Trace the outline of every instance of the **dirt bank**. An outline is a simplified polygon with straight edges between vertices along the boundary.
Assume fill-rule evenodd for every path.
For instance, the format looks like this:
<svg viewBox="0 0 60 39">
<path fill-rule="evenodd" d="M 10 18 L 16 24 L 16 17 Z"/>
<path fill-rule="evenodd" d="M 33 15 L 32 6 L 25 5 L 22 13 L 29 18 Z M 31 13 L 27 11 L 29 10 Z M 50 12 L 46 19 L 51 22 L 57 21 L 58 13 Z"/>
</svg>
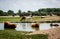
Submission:
<svg viewBox="0 0 60 39">
<path fill-rule="evenodd" d="M 35 34 L 48 34 L 48 39 L 60 39 L 60 27 L 56 27 L 56 28 L 49 29 L 49 30 L 37 31 L 30 33 L 30 35 Z"/>
</svg>

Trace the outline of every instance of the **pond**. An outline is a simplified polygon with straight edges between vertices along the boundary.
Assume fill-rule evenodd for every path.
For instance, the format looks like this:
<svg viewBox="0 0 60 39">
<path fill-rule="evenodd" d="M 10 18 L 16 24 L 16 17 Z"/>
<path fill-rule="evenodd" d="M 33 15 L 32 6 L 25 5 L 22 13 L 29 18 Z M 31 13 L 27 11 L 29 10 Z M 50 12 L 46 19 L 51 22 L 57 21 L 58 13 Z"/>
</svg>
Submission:
<svg viewBox="0 0 60 39">
<path fill-rule="evenodd" d="M 51 28 L 50 24 L 52 23 L 39 23 L 39 28 L 34 28 L 36 27 L 32 28 L 31 25 L 33 23 L 10 23 L 13 24 L 17 24 L 17 28 L 16 26 L 15 30 L 20 31 L 33 31 L 40 30 L 44 30 L 51 29 Z M 0 23 L 0 30 L 4 30 L 4 23 Z M 58 24 L 60 25 L 60 23 L 55 23 Z M 54 28 L 56 27 L 51 27 Z M 60 27 L 60 26 L 59 25 L 59 27 Z"/>
<path fill-rule="evenodd" d="M 4 30 L 4 24 L 2 23 L 0 23 L 0 30 Z"/>
</svg>

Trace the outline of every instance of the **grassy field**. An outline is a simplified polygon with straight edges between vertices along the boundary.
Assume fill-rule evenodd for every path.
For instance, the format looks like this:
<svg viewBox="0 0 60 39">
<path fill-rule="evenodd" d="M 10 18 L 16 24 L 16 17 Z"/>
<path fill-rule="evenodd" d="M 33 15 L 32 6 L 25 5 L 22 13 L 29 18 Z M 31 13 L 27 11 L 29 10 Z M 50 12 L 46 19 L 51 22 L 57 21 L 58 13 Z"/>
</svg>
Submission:
<svg viewBox="0 0 60 39">
<path fill-rule="evenodd" d="M 8 21 L 13 22 L 20 22 L 21 17 L 0 17 L 0 22 Z M 31 20 L 32 19 L 33 22 L 33 20 L 37 20 L 41 18 L 37 16 L 38 17 L 32 17 L 34 18 L 28 19 L 24 20 L 27 21 L 31 21 Z"/>
<path fill-rule="evenodd" d="M 48 35 L 39 34 L 37 35 L 27 35 L 25 34 L 30 33 L 28 32 L 16 31 L 17 30 L 10 29 L 6 29 L 4 30 L 0 30 L 0 39 L 48 39 Z"/>
<path fill-rule="evenodd" d="M 13 22 L 19 22 L 21 18 L 19 17 L 0 17 L 0 22 L 8 21 Z"/>
<path fill-rule="evenodd" d="M 30 19 L 23 20 L 24 23 L 24 21 L 27 22 L 39 22 L 44 21 L 42 22 L 49 21 L 60 21 L 60 16 L 46 16 L 43 18 L 40 17 L 42 16 L 36 16 L 34 17 L 33 17 Z M 21 17 L 0 17 L 0 22 L 8 21 L 13 22 L 20 22 Z"/>
</svg>

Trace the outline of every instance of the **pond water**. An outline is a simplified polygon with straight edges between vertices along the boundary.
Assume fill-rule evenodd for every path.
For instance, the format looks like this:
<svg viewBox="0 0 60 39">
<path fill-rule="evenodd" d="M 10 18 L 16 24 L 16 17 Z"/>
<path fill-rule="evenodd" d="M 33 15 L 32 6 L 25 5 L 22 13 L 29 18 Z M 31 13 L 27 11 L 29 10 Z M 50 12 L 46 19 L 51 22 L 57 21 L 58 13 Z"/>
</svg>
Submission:
<svg viewBox="0 0 60 39">
<path fill-rule="evenodd" d="M 10 23 L 13 24 L 17 24 L 17 27 L 15 29 L 18 31 L 33 31 L 40 30 L 44 30 L 51 29 L 51 28 L 50 24 L 52 23 L 41 23 L 39 24 L 39 28 L 32 28 L 31 25 L 33 23 Z M 4 30 L 4 23 L 0 23 L 0 30 Z M 60 23 L 55 23 L 58 24 L 60 25 Z M 51 27 L 54 28 L 56 27 Z M 60 27 L 60 26 L 59 25 L 59 27 Z"/>
<path fill-rule="evenodd" d="M 4 30 L 4 24 L 2 23 L 0 23 L 0 30 Z"/>
</svg>

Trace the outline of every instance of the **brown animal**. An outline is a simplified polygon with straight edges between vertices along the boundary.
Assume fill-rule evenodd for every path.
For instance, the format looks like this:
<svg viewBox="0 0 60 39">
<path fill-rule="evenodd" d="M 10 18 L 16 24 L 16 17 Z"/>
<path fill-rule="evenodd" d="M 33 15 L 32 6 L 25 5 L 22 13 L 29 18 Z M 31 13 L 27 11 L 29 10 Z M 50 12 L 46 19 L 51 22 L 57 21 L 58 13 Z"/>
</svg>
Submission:
<svg viewBox="0 0 60 39">
<path fill-rule="evenodd" d="M 32 27 L 39 27 L 39 24 L 35 23 L 36 24 L 32 24 Z"/>
<path fill-rule="evenodd" d="M 26 18 L 26 16 L 23 16 L 20 21 L 27 19 Z"/>
<path fill-rule="evenodd" d="M 16 24 L 11 24 L 7 21 L 5 22 L 4 23 L 4 28 L 15 29 L 16 28 Z"/>
<path fill-rule="evenodd" d="M 9 28 L 10 24 L 7 20 L 5 23 L 4 21 L 4 28 Z"/>
<path fill-rule="evenodd" d="M 36 24 L 32 24 L 31 27 L 36 30 L 39 30 L 39 24 L 35 23 Z"/>
<path fill-rule="evenodd" d="M 10 27 L 8 28 L 12 29 L 15 29 L 16 28 L 16 24 L 11 24 L 9 25 Z"/>
<path fill-rule="evenodd" d="M 29 19 L 33 16 L 23 16 L 20 21 L 27 19 Z"/>
</svg>

